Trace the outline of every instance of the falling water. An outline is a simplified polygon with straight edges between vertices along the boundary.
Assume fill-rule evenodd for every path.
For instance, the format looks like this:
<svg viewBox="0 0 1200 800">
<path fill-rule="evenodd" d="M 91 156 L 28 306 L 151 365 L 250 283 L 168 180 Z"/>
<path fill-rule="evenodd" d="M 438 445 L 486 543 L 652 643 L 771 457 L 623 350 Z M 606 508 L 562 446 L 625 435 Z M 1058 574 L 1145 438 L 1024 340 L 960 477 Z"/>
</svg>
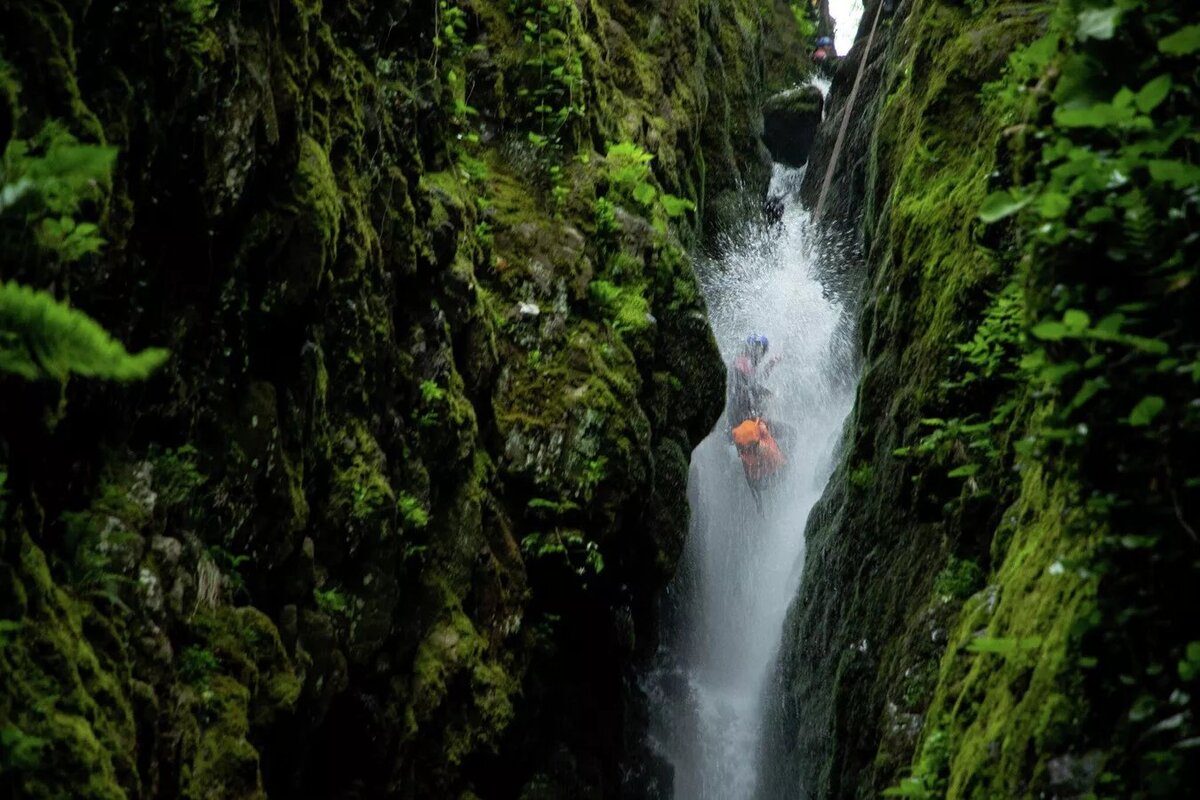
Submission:
<svg viewBox="0 0 1200 800">
<path fill-rule="evenodd" d="M 770 339 L 770 355 L 781 359 L 765 383 L 773 393 L 768 416 L 794 428 L 785 482 L 766 491 L 764 513 L 757 512 L 723 419 L 693 453 L 689 489 L 693 520 L 678 576 L 668 589 L 664 643 L 657 671 L 646 680 L 655 706 L 653 745 L 674 764 L 676 800 L 742 800 L 754 792 L 765 680 L 778 650 L 786 608 L 797 590 L 804 561 L 804 524 L 832 469 L 832 453 L 853 396 L 852 361 L 845 309 L 822 286 L 817 265 L 838 258 L 819 246 L 807 213 L 794 198 L 803 171 L 775 167 L 771 192 L 786 197 L 784 217 L 776 226 L 752 221 L 724 241 L 719 256 L 699 266 L 714 331 L 727 364 L 750 333 L 763 333 Z"/>
<path fill-rule="evenodd" d="M 835 49 L 837 53 L 843 56 L 849 53 L 854 43 L 856 34 L 863 11 L 863 0 L 830 0 L 829 7 L 831 15 L 835 20 Z"/>
</svg>

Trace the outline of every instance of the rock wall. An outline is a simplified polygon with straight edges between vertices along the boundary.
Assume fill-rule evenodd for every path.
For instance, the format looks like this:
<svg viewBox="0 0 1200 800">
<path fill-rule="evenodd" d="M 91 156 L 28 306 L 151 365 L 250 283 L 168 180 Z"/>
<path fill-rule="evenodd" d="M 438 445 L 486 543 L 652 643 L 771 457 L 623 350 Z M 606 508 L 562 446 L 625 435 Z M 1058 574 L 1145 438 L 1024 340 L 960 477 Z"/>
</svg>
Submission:
<svg viewBox="0 0 1200 800">
<path fill-rule="evenodd" d="M 613 797 L 670 783 L 643 753 L 629 666 L 654 640 L 651 597 L 672 572 L 685 534 L 687 455 L 721 410 L 723 372 L 686 253 L 712 209 L 736 187 L 766 185 L 759 105 L 764 94 L 796 79 L 802 54 L 786 3 L 751 0 L 664 0 L 645 7 L 614 0 L 461 0 L 368 2 L 177 0 L 162 4 L 13 0 L 0 3 L 0 147 L 37 155 L 62 138 L 118 148 L 112 179 L 92 180 L 81 212 L 99 221 L 107 246 L 74 259 L 22 244 L 23 225 L 4 225 L 2 277 L 68 298 L 128 345 L 169 347 L 169 363 L 145 384 L 0 380 L 0 793 L 24 797 Z M 764 80 L 763 52 L 798 56 L 794 69 L 778 58 Z"/>
<path fill-rule="evenodd" d="M 1196 443 L 1195 388 L 1189 372 L 1198 333 L 1185 304 L 1194 301 L 1196 149 L 1171 133 L 1194 123 L 1197 104 L 1191 86 L 1198 19 L 1181 4 L 1128 3 L 1103 10 L 1091 4 L 899 0 L 883 19 L 855 107 L 847 112 L 847 96 L 864 53 L 857 46 L 840 68 L 803 192 L 815 201 L 842 114 L 854 114 L 828 207 L 831 226 L 863 248 L 864 265 L 833 282 L 860 297 L 861 382 L 836 473 L 808 523 L 806 573 L 786 623 L 760 797 L 1174 797 L 1194 785 L 1196 622 L 1180 611 L 1196 600 L 1195 469 L 1184 449 Z M 868 2 L 858 42 L 863 43 L 877 5 Z M 1131 47 L 1144 57 L 1122 60 Z"/>
</svg>

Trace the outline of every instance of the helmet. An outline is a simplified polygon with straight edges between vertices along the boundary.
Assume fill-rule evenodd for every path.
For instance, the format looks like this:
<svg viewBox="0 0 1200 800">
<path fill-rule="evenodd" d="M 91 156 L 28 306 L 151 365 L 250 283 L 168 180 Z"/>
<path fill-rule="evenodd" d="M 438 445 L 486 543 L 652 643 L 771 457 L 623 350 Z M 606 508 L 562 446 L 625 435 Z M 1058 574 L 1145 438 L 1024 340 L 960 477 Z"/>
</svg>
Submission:
<svg viewBox="0 0 1200 800">
<path fill-rule="evenodd" d="M 769 346 L 768 338 L 764 335 L 760 334 L 751 334 L 746 341 L 747 345 L 753 347 L 760 347 L 765 352 Z"/>
<path fill-rule="evenodd" d="M 827 36 L 823 36 L 817 39 L 816 44 L 821 47 L 827 47 L 833 45 L 833 40 Z"/>
</svg>

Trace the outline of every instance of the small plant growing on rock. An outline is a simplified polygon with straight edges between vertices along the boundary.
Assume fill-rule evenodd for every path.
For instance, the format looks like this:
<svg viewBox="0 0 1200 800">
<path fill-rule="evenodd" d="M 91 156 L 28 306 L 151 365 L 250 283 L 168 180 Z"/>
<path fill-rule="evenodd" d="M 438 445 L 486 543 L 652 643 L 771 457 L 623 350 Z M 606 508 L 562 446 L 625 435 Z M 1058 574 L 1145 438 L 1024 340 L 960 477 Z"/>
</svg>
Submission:
<svg viewBox="0 0 1200 800">
<path fill-rule="evenodd" d="M 658 190 L 652 182 L 652 171 L 650 166 L 654 156 L 635 143 L 626 141 L 609 145 L 607 153 L 608 177 L 618 196 L 631 199 L 646 209 L 652 208 L 657 200 L 668 217 L 675 218 L 683 215 L 687 211 L 696 209 L 691 201 Z"/>
<path fill-rule="evenodd" d="M 589 296 L 592 301 L 611 322 L 613 329 L 620 333 L 643 331 L 650 325 L 650 305 L 639 289 L 620 287 L 605 280 L 594 280 L 589 285 Z"/>
<path fill-rule="evenodd" d="M 575 530 L 555 530 L 548 533 L 532 533 L 521 540 L 521 550 L 527 557 L 544 558 L 561 555 L 568 567 L 579 577 L 583 577 L 589 573 L 599 575 L 605 567 L 604 560 L 597 543 L 585 538 L 582 532 Z"/>
<path fill-rule="evenodd" d="M 954 599 L 965 599 L 981 588 L 984 580 L 983 571 L 975 561 L 951 557 L 947 565 L 937 576 L 934 583 L 934 590 L 936 594 Z"/>
<path fill-rule="evenodd" d="M 314 590 L 314 601 L 320 610 L 331 615 L 344 615 L 350 608 L 349 600 L 346 594 L 335 589 Z"/>
<path fill-rule="evenodd" d="M 175 506 L 183 503 L 191 497 L 192 493 L 206 482 L 207 478 L 200 470 L 197 464 L 198 451 L 191 445 L 184 445 L 178 448 L 163 448 L 151 447 L 150 460 L 153 466 L 153 484 L 158 496 L 158 504 L 167 507 Z"/>
<path fill-rule="evenodd" d="M 190 683 L 201 681 L 210 674 L 218 669 L 220 665 L 218 659 L 210 649 L 195 645 L 190 645 L 180 653 L 177 664 L 177 669 L 182 679 Z"/>
<path fill-rule="evenodd" d="M 425 411 L 414 411 L 414 419 L 419 427 L 427 428 L 436 426 L 439 419 L 438 407 L 446 402 L 447 392 L 435 382 L 431 380 L 423 380 L 420 385 L 421 398 Z"/>
<path fill-rule="evenodd" d="M 407 528 L 414 529 L 423 529 L 428 525 L 430 517 L 423 504 L 418 498 L 408 494 L 401 494 L 398 504 L 402 520 Z"/>
</svg>

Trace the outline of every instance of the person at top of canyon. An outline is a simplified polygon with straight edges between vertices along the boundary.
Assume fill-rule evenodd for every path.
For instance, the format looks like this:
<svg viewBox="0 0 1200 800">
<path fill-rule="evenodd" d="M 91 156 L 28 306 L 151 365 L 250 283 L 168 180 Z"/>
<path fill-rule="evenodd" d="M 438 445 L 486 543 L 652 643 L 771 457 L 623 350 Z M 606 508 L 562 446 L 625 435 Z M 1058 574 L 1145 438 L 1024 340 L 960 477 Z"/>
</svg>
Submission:
<svg viewBox="0 0 1200 800">
<path fill-rule="evenodd" d="M 836 63 L 837 59 L 834 50 L 834 43 L 831 37 L 823 36 L 817 39 L 815 43 L 815 48 L 811 54 L 811 58 L 815 65 L 820 68 L 826 68 L 831 67 Z"/>
<path fill-rule="evenodd" d="M 729 424 L 731 429 L 745 420 L 762 417 L 764 400 L 770 393 L 763 383 L 779 360 L 778 356 L 765 361 L 769 346 L 768 337 L 758 333 L 748 336 L 741 352 L 734 358 L 730 368 L 727 403 Z"/>
</svg>

